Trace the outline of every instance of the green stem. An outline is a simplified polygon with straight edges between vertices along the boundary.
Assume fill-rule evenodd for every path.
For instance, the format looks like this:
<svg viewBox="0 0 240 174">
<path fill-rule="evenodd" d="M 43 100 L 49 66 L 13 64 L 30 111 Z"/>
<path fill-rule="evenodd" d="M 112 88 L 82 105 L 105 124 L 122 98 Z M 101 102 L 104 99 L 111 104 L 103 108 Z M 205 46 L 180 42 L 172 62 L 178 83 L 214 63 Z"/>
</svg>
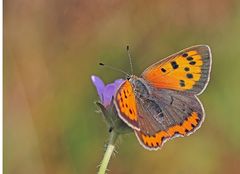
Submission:
<svg viewBox="0 0 240 174">
<path fill-rule="evenodd" d="M 100 165 L 100 167 L 98 173 L 99 174 L 105 174 L 106 170 L 112 154 L 115 148 L 115 143 L 118 137 L 118 133 L 116 133 L 113 129 L 112 132 L 110 134 L 109 142 L 106 150 L 102 161 Z"/>
</svg>

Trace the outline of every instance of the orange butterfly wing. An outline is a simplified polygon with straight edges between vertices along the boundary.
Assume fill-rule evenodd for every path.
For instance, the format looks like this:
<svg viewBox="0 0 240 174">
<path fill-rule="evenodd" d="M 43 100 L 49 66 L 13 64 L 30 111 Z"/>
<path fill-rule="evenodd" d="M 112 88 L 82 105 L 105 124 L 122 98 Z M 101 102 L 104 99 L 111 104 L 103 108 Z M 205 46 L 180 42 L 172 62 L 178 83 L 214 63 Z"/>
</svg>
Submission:
<svg viewBox="0 0 240 174">
<path fill-rule="evenodd" d="M 197 45 L 199 46 L 194 46 L 183 50 L 164 59 L 154 64 L 148 68 L 143 72 L 142 77 L 151 85 L 157 88 L 161 88 L 170 89 L 181 91 L 186 91 L 195 94 L 200 94 L 206 87 L 209 80 L 209 76 L 211 68 L 211 52 L 209 47 L 205 45 Z"/>
<path fill-rule="evenodd" d="M 135 97 L 132 85 L 131 84 L 128 80 L 125 80 L 120 86 L 116 93 L 115 99 L 114 102 L 119 115 L 121 119 L 131 127 L 136 130 L 139 130 L 138 119 L 137 106 Z"/>
<path fill-rule="evenodd" d="M 142 145 L 149 150 L 156 150 L 162 147 L 165 142 L 173 138 L 181 136 L 189 135 L 199 128 L 201 125 L 202 121 L 197 112 L 192 112 L 186 120 L 180 125 L 176 125 L 172 127 L 168 128 L 168 130 L 163 130 L 158 132 L 153 135 L 147 135 L 145 134 L 141 131 L 136 131 L 135 129 L 135 133 L 138 139 L 141 144 Z"/>
</svg>

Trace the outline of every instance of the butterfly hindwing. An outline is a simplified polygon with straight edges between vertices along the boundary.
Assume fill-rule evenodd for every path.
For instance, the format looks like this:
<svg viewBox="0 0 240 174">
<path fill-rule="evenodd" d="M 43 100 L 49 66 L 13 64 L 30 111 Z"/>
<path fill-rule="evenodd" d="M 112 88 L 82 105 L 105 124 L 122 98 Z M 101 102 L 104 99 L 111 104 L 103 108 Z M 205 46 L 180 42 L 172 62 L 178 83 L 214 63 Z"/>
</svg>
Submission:
<svg viewBox="0 0 240 174">
<path fill-rule="evenodd" d="M 148 68 L 143 72 L 142 77 L 151 85 L 157 88 L 168 89 L 172 89 L 180 91 L 186 91 L 193 94 L 200 94 L 205 88 L 209 80 L 209 76 L 211 68 L 211 52 L 209 47 L 205 45 L 197 45 L 199 46 L 194 46 L 183 50 L 164 59 L 154 64 Z"/>
<path fill-rule="evenodd" d="M 139 130 L 138 121 L 137 109 L 137 105 L 134 93 L 133 88 L 131 84 L 128 80 L 125 80 L 120 86 L 116 93 L 114 102 L 118 112 L 118 114 L 122 120 L 134 129 Z"/>
<path fill-rule="evenodd" d="M 146 148 L 151 150 L 155 150 L 161 147 L 166 141 L 179 136 L 184 136 L 188 135 L 192 133 L 199 128 L 204 119 L 204 111 L 202 105 L 195 95 L 187 95 L 182 92 L 178 92 L 170 90 L 161 90 L 159 91 L 154 91 L 152 95 L 147 99 L 142 100 L 137 102 L 137 106 L 139 109 L 139 125 L 140 131 L 135 130 L 135 133 L 140 143 Z"/>
</svg>

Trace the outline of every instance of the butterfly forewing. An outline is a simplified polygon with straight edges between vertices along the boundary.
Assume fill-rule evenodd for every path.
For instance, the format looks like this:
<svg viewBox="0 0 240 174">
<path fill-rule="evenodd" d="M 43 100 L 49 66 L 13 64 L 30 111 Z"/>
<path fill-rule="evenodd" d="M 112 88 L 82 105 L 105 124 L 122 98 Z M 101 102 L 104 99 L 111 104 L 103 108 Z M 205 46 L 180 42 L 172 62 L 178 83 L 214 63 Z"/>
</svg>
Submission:
<svg viewBox="0 0 240 174">
<path fill-rule="evenodd" d="M 122 120 L 134 129 L 139 130 L 138 122 L 137 105 L 134 92 L 131 83 L 127 80 L 120 85 L 120 86 L 116 93 L 114 102 L 118 112 L 118 114 Z"/>
<path fill-rule="evenodd" d="M 182 91 L 186 91 L 190 93 L 196 94 L 200 94 L 205 88 L 209 80 L 209 75 L 211 67 L 211 52 L 209 47 L 205 45 L 198 45 L 200 46 L 195 46 L 185 49 L 162 60 L 154 64 L 148 68 L 143 72 L 142 77 L 151 85 L 157 88 L 168 89 L 172 89 Z"/>
</svg>

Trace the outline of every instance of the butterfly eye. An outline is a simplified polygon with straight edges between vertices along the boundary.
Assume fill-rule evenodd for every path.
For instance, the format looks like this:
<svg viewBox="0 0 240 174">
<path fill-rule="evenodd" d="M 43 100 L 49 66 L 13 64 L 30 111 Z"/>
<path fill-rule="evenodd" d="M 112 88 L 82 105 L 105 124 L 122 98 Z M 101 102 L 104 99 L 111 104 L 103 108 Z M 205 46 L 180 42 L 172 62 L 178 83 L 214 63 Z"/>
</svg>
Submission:
<svg viewBox="0 0 240 174">
<path fill-rule="evenodd" d="M 128 75 L 127 80 L 130 80 L 130 77 Z"/>
</svg>

